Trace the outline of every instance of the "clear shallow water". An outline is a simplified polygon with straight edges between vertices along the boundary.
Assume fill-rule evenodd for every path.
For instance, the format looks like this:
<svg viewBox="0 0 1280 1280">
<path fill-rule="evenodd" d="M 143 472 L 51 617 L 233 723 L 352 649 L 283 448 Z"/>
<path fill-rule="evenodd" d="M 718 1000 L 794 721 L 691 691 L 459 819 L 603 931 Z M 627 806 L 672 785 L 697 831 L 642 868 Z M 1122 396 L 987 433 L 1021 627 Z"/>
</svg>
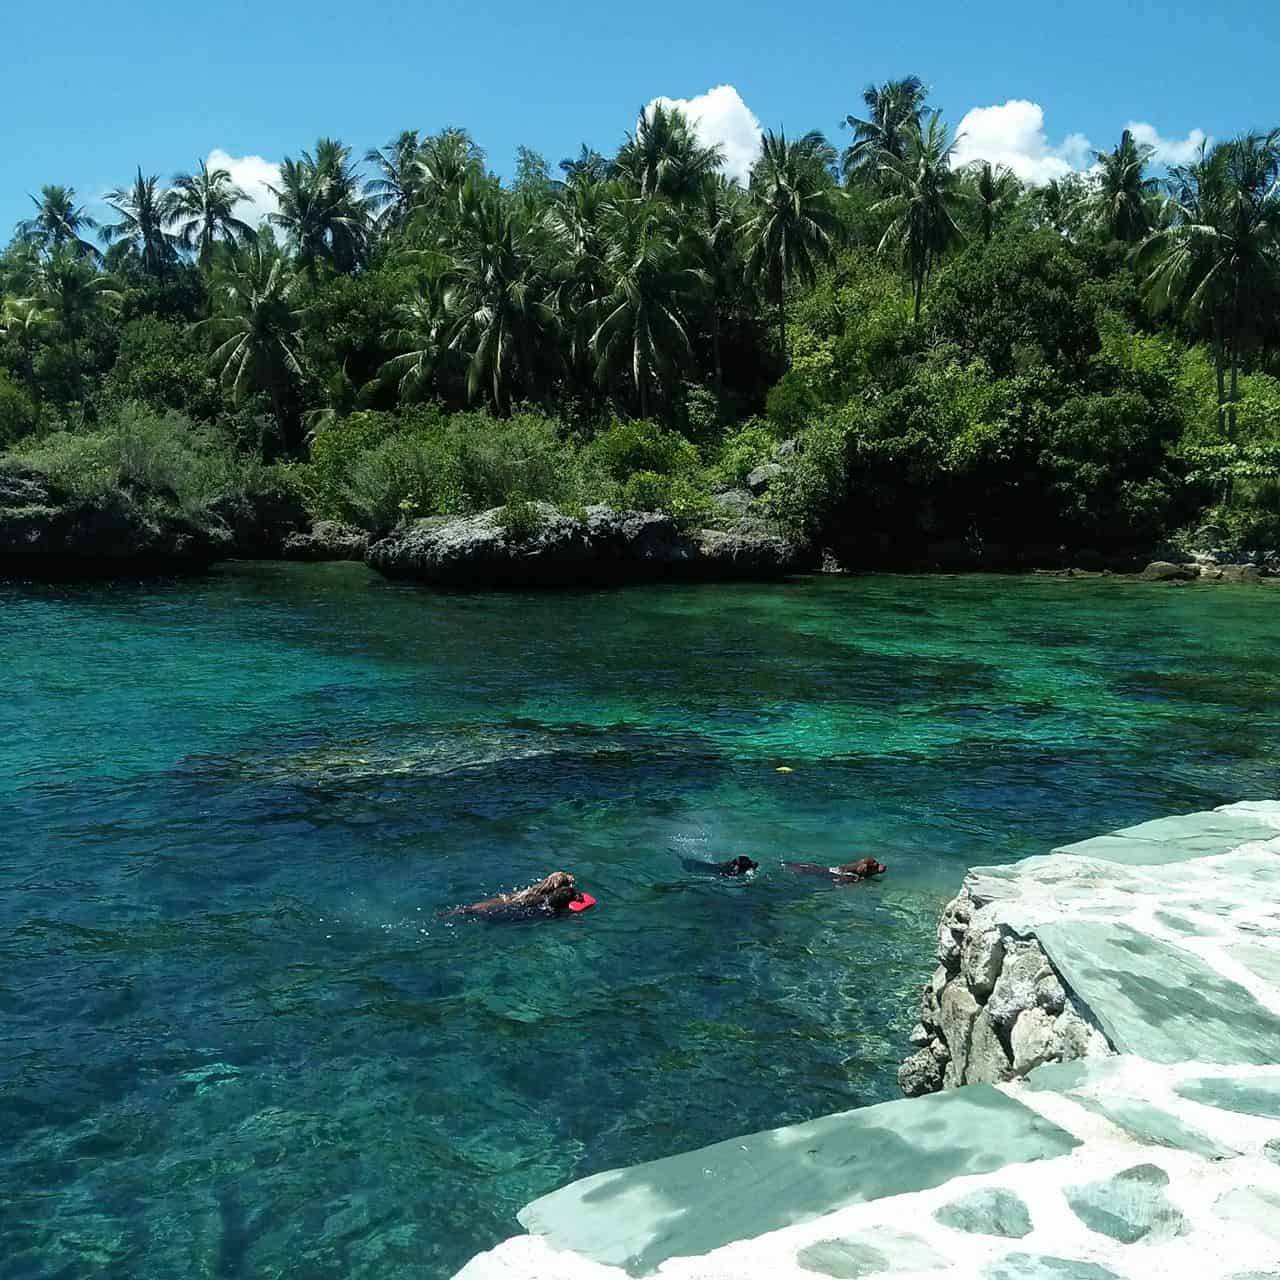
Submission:
<svg viewBox="0 0 1280 1280">
<path fill-rule="evenodd" d="M 0 589 L 0 1250 L 6 1277 L 439 1277 L 517 1229 L 513 1213 L 532 1196 L 587 1173 L 893 1095 L 938 912 L 968 864 L 1009 860 L 1128 822 L 1280 791 L 1280 592 L 1033 579 L 819 578 L 782 587 L 699 587 L 506 598 L 432 595 L 381 581 L 358 566 L 233 566 L 194 584 Z M 531 880 L 559 866 L 575 871 L 601 901 L 597 911 L 563 922 L 502 926 L 437 920 L 435 910 Z M 891 865 L 882 883 L 839 890 L 776 869 L 783 856 L 828 863 L 868 852 Z M 680 856 L 726 858 L 744 851 L 765 864 L 751 884 L 704 882 L 682 870 Z"/>
</svg>

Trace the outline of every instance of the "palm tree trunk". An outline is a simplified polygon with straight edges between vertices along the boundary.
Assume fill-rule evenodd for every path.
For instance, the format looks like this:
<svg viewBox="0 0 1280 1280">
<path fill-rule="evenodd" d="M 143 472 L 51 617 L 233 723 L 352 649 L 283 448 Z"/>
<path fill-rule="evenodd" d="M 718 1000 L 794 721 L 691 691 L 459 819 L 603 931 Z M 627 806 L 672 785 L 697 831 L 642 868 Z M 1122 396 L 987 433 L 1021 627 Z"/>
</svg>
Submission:
<svg viewBox="0 0 1280 1280">
<path fill-rule="evenodd" d="M 1231 330 L 1230 363 L 1230 388 L 1227 436 L 1230 441 L 1235 438 L 1237 416 L 1236 411 L 1240 346 L 1240 281 L 1237 273 L 1233 295 Z"/>
<path fill-rule="evenodd" d="M 922 295 L 923 291 L 924 278 L 922 270 L 918 270 L 915 274 L 914 285 L 914 305 L 913 324 L 918 325 L 920 317 Z"/>
<path fill-rule="evenodd" d="M 649 414 L 648 377 L 648 369 L 646 365 L 642 372 L 638 388 L 640 404 L 641 418 L 647 421 Z"/>
<path fill-rule="evenodd" d="M 787 344 L 785 303 L 785 279 L 780 274 L 778 290 L 778 310 L 781 348 L 784 370 L 789 366 Z"/>
<path fill-rule="evenodd" d="M 721 326 L 718 305 L 714 305 L 712 309 L 712 330 L 713 352 L 714 384 L 717 400 L 722 397 L 723 381 L 721 346 Z"/>
<path fill-rule="evenodd" d="M 1225 413 L 1224 338 L 1220 321 L 1215 321 L 1214 352 L 1217 393 L 1217 413 L 1219 437 L 1226 438 Z"/>
</svg>

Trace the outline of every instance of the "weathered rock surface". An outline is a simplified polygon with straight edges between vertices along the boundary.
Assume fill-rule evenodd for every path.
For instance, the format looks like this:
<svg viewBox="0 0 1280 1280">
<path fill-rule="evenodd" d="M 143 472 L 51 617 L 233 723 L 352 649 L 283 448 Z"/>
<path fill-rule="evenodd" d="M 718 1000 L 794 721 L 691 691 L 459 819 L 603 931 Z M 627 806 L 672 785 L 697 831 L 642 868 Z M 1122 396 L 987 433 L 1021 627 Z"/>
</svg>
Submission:
<svg viewBox="0 0 1280 1280">
<path fill-rule="evenodd" d="M 566 586 L 660 580 L 743 580 L 780 578 L 807 566 L 807 549 L 748 518 L 724 528 L 686 532 L 668 515 L 652 512 L 616 511 L 604 506 L 589 507 L 585 522 L 569 517 L 548 504 L 535 504 L 536 526 L 524 529 L 508 529 L 502 508 L 467 517 L 436 517 L 399 531 L 369 547 L 366 562 L 386 576 L 457 588 L 512 588 Z"/>
<path fill-rule="evenodd" d="M 1140 576 L 1145 581 L 1161 581 L 1192 580 L 1199 577 L 1199 567 L 1194 564 L 1177 564 L 1167 561 L 1154 561 L 1146 566 Z"/>
<path fill-rule="evenodd" d="M 84 498 L 67 493 L 37 471 L 21 467 L 0 469 L 0 576 L 23 578 L 107 578 L 200 571 L 227 554 L 232 538 L 219 522 L 199 523 L 174 513 L 162 495 L 116 493 Z"/>
<path fill-rule="evenodd" d="M 757 495 L 763 493 L 773 481 L 783 474 L 784 468 L 779 462 L 768 462 L 758 466 L 748 473 L 745 480 L 747 489 L 753 494 Z"/>
<path fill-rule="evenodd" d="M 905 1060 L 898 1075 L 900 1085 L 908 1096 L 973 1083 L 996 1083 L 1023 1076 L 1041 1064 L 1104 1054 L 1110 1050 L 1105 1037 L 1071 1005 L 1064 986 L 1036 938 L 1019 936 L 1001 921 L 995 904 L 978 905 L 967 888 L 944 907 L 937 931 L 937 957 L 940 962 L 922 995 L 919 1024 L 911 1039 L 917 1051 Z"/>
<path fill-rule="evenodd" d="M 318 521 L 309 530 L 291 533 L 284 539 L 281 552 L 283 559 L 306 561 L 359 561 L 365 558 L 370 539 L 367 533 L 348 525 L 332 521 Z"/>
</svg>

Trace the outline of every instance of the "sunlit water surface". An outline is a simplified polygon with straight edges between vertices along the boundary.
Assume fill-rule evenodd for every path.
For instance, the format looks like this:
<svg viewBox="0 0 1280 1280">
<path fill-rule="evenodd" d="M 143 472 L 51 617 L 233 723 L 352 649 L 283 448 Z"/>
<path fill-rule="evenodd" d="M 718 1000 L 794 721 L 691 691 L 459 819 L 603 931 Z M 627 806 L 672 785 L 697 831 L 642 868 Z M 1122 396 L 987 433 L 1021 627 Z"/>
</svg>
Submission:
<svg viewBox="0 0 1280 1280">
<path fill-rule="evenodd" d="M 894 1075 L 930 963 L 935 916 L 968 864 L 1007 861 L 1124 823 L 1279 791 L 1280 592 L 1034 579 L 820 578 L 777 587 L 698 587 L 519 597 L 440 596 L 384 582 L 357 566 L 230 566 L 199 582 L 140 587 L 0 589 L 0 1253 L 5 1277 L 441 1277 L 512 1232 L 522 1203 L 577 1176 L 895 1095 Z M 438 920 L 438 909 L 529 881 L 559 866 L 576 872 L 601 905 L 566 921 L 502 926 Z M 870 852 L 891 866 L 883 882 L 842 890 L 779 870 L 783 857 L 830 863 Z M 726 858 L 744 851 L 764 864 L 750 884 L 702 880 L 682 869 L 681 857 Z"/>
</svg>

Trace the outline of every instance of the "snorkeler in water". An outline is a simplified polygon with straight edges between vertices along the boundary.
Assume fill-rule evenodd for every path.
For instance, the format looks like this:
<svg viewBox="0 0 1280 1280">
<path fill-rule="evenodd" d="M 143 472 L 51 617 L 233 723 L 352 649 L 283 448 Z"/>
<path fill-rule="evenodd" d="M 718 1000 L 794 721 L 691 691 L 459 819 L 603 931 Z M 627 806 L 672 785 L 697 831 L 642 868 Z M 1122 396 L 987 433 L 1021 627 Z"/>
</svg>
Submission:
<svg viewBox="0 0 1280 1280">
<path fill-rule="evenodd" d="M 782 867 L 794 873 L 821 877 L 833 882 L 846 884 L 859 882 L 886 873 L 887 867 L 873 858 L 865 857 L 851 863 L 826 867 L 812 863 L 783 862 Z"/>
<path fill-rule="evenodd" d="M 441 916 L 472 915 L 492 919 L 510 919 L 533 918 L 541 914 L 555 915 L 563 911 L 582 911 L 595 904 L 595 899 L 578 889 L 575 878 L 564 871 L 555 871 L 544 879 L 522 890 L 509 894 L 503 894 L 474 903 L 469 906 L 441 912 Z"/>
<path fill-rule="evenodd" d="M 685 870 L 704 873 L 726 878 L 747 876 L 759 868 L 759 863 L 743 855 L 740 855 L 725 862 L 717 863 L 685 858 L 680 859 Z"/>
</svg>

